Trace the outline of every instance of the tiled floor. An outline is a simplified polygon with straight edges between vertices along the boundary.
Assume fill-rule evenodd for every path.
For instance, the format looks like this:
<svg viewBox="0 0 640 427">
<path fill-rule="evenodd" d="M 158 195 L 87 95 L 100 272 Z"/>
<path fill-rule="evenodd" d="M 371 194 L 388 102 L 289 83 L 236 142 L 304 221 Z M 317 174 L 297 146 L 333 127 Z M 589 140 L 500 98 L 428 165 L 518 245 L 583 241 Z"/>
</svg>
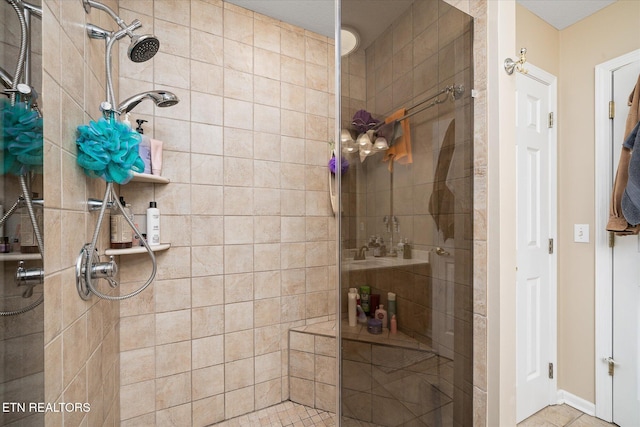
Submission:
<svg viewBox="0 0 640 427">
<path fill-rule="evenodd" d="M 563 427 L 567 426 L 574 427 L 606 427 L 615 426 L 615 424 L 611 424 L 583 413 L 578 410 L 567 405 L 554 405 L 545 408 L 518 424 L 518 427 Z"/>
<path fill-rule="evenodd" d="M 219 423 L 214 426 L 219 427 L 323 427 L 331 427 L 336 425 L 334 414 L 304 406 L 299 404 L 288 401 L 277 405 Z"/>
<path fill-rule="evenodd" d="M 306 406 L 291 402 L 283 402 L 283 403 L 216 424 L 215 427 L 331 427 L 336 426 L 335 415 L 331 413 L 314 409 Z M 548 406 L 517 425 L 520 427 L 610 427 L 615 425 L 585 414 L 567 405 Z M 452 425 L 451 408 L 450 404 L 440 409 L 449 409 L 442 411 L 434 411 L 431 417 L 424 418 L 428 426 L 447 426 Z M 375 427 L 380 425 L 373 423 L 368 423 L 345 417 L 342 422 L 344 427 Z"/>
</svg>

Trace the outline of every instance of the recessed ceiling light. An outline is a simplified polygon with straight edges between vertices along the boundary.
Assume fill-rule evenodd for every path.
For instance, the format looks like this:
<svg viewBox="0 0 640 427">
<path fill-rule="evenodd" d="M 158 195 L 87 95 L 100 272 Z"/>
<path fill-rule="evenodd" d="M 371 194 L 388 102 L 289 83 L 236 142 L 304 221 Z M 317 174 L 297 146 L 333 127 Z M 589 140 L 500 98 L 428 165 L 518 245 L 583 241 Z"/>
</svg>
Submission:
<svg viewBox="0 0 640 427">
<path fill-rule="evenodd" d="M 352 28 L 343 26 L 341 29 L 341 56 L 345 56 L 355 51 L 359 46 L 360 38 L 357 32 Z"/>
</svg>

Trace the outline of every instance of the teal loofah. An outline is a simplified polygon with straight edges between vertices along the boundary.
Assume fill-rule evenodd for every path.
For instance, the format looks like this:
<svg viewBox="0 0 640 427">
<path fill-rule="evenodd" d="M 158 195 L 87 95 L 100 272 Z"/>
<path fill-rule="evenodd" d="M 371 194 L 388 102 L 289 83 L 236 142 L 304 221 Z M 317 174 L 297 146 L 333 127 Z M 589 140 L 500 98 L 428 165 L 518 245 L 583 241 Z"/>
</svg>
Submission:
<svg viewBox="0 0 640 427">
<path fill-rule="evenodd" d="M 89 125 L 78 126 L 78 137 L 76 141 L 78 149 L 77 162 L 88 176 L 101 178 L 108 182 L 115 182 L 121 184 L 127 183 L 132 177 L 134 172 L 144 172 L 144 163 L 138 154 L 138 146 L 141 140 L 141 136 L 124 124 L 115 120 L 109 121 L 103 118 L 97 122 L 91 121 Z"/>
<path fill-rule="evenodd" d="M 16 175 L 22 175 L 31 171 L 42 174 L 43 154 L 43 121 L 36 111 L 33 111 L 27 103 L 19 102 L 12 106 L 8 99 L 1 99 L 0 104 L 0 121 L 2 128 L 0 142 L 0 149 L 2 150 L 3 160 L 0 164 L 0 173 L 4 174 L 9 173 Z"/>
</svg>

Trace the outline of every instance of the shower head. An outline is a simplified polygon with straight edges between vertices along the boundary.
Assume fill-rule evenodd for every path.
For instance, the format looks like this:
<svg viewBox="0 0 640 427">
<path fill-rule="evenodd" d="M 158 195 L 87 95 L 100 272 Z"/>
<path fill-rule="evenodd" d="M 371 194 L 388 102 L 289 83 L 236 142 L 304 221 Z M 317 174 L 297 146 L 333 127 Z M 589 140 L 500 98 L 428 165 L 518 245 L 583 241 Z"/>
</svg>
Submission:
<svg viewBox="0 0 640 427">
<path fill-rule="evenodd" d="M 151 99 L 159 107 L 170 107 L 180 102 L 177 96 L 171 92 L 158 90 L 156 91 L 151 91 L 140 93 L 129 98 L 124 101 L 119 105 L 118 110 L 120 114 L 126 114 L 132 110 L 141 102 L 145 99 Z"/>
<path fill-rule="evenodd" d="M 155 36 L 146 34 L 148 35 L 133 35 L 131 38 L 131 43 L 128 50 L 128 57 L 134 62 L 144 62 L 150 59 L 158 52 L 160 43 L 158 39 Z"/>
<path fill-rule="evenodd" d="M 112 33 L 90 24 L 86 25 L 90 37 L 107 39 L 111 37 L 118 39 L 122 38 L 125 34 L 129 36 L 132 41 L 128 50 L 128 56 L 134 62 L 144 62 L 152 58 L 158 52 L 160 43 L 158 39 L 152 35 L 135 35 L 132 31 L 141 26 L 140 21 L 136 19 L 129 25 L 123 20 L 110 8 L 103 4 L 93 0 L 83 0 L 83 4 L 86 13 L 89 13 L 91 8 L 94 7 L 104 11 L 110 15 L 121 28 L 118 32 Z"/>
</svg>

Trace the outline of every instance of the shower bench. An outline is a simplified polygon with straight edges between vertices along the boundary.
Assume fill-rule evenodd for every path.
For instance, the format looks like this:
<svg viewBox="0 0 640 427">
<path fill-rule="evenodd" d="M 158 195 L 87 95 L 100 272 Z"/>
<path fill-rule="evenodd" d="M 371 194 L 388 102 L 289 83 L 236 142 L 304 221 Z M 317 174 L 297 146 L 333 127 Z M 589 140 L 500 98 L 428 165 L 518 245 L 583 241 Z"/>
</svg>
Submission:
<svg viewBox="0 0 640 427">
<path fill-rule="evenodd" d="M 336 349 L 336 321 L 328 321 L 289 329 L 289 392 L 291 401 L 326 411 L 336 412 L 336 382 L 337 378 Z M 351 328 L 345 319 L 342 324 L 343 374 L 343 387 L 364 391 L 371 386 L 367 384 L 367 378 L 357 378 L 358 369 L 350 369 L 351 367 L 360 368 L 380 363 L 390 369 L 403 367 L 408 361 L 413 362 L 430 359 L 436 356 L 432 348 L 399 331 L 391 335 L 386 327 L 379 336 L 368 333 L 365 326 L 359 325 Z"/>
</svg>

